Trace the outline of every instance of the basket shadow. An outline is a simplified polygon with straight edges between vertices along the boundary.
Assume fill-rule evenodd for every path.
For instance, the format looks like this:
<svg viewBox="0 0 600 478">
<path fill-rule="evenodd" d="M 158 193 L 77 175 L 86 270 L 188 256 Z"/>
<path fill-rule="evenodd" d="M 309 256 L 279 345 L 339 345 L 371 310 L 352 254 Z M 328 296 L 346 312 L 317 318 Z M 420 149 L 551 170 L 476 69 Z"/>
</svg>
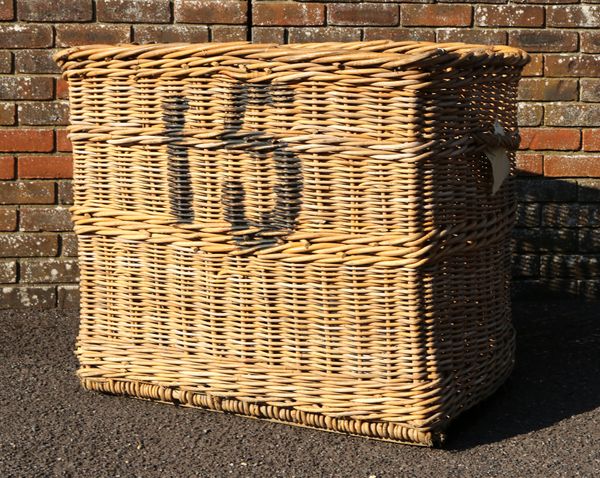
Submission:
<svg viewBox="0 0 600 478">
<path fill-rule="evenodd" d="M 600 406 L 600 361 L 598 355 L 600 348 L 600 304 L 580 301 L 548 301 L 544 303 L 520 301 L 514 304 L 514 323 L 517 330 L 517 351 L 516 366 L 509 380 L 490 398 L 461 415 L 451 426 L 447 448 L 451 450 L 462 450 L 546 428 L 560 421 L 592 410 Z"/>
<path fill-rule="evenodd" d="M 518 218 L 513 234 L 514 255 L 513 288 L 513 321 L 517 334 L 516 366 L 509 379 L 495 394 L 458 417 L 450 427 L 448 449 L 461 450 L 543 429 L 568 418 L 600 407 L 600 357 L 598 353 L 600 349 L 600 291 L 574 278 L 591 279 L 596 274 L 594 261 L 585 261 L 585 254 L 592 254 L 600 246 L 594 238 L 594 218 L 585 216 L 590 211 L 580 207 L 578 201 L 591 201 L 600 199 L 600 190 L 585 186 L 581 181 L 552 179 L 530 175 L 517 179 Z M 582 246 L 582 238 L 590 239 Z M 530 259 L 530 264 L 518 263 Z"/>
</svg>

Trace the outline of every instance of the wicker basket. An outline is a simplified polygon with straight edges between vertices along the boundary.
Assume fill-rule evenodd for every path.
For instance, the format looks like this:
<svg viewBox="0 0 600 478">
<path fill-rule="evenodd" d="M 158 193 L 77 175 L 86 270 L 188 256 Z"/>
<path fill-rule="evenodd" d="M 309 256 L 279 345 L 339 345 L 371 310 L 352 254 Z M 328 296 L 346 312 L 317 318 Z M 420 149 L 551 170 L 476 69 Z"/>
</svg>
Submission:
<svg viewBox="0 0 600 478">
<path fill-rule="evenodd" d="M 507 378 L 513 363 L 514 340 L 509 301 L 510 237 L 515 203 L 510 178 L 494 193 L 489 159 L 500 151 L 512 166 L 517 142 L 515 97 L 520 72 L 529 58 L 519 49 L 477 45 L 377 41 L 373 42 L 279 45 L 246 43 L 91 46 L 71 48 L 55 56 L 69 82 L 75 174 L 73 217 L 79 239 L 81 274 L 81 325 L 77 348 L 81 382 L 89 389 L 229 412 L 368 437 L 426 445 L 441 443 L 447 422 L 494 391 Z"/>
</svg>

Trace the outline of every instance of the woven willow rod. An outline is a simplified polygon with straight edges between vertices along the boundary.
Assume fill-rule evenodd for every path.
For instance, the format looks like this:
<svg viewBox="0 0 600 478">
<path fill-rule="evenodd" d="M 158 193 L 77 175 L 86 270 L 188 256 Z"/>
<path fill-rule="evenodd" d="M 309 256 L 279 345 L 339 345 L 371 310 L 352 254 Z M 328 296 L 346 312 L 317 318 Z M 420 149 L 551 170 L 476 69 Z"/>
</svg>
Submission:
<svg viewBox="0 0 600 478">
<path fill-rule="evenodd" d="M 64 50 L 55 56 L 69 82 L 75 170 L 73 219 L 79 240 L 81 273 L 81 324 L 77 347 L 82 384 L 88 389 L 211 409 L 369 437 L 431 446 L 442 442 L 448 421 L 493 392 L 511 372 L 515 348 L 509 300 L 510 236 L 515 205 L 513 184 L 510 177 L 493 193 L 490 157 L 506 157 L 512 168 L 519 140 L 516 123 L 516 88 L 527 54 L 515 48 L 477 45 L 376 41 L 370 42 L 279 45 L 240 42 L 219 44 L 93 45 Z"/>
</svg>

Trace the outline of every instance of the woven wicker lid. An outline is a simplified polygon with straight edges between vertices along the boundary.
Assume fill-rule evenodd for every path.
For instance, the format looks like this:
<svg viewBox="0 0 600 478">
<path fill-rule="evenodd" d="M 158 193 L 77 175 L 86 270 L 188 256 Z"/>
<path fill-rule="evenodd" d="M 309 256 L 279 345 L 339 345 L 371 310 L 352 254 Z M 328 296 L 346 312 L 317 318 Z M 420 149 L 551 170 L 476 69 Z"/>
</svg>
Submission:
<svg viewBox="0 0 600 478">
<path fill-rule="evenodd" d="M 459 43 L 401 42 L 380 40 L 367 42 L 337 42 L 290 44 L 255 44 L 248 42 L 210 43 L 180 43 L 137 45 L 130 44 L 77 46 L 61 51 L 54 55 L 54 59 L 61 67 L 66 76 L 76 75 L 93 76 L 131 74 L 133 70 L 152 70 L 152 75 L 163 75 L 177 67 L 181 75 L 182 68 L 203 68 L 211 67 L 242 69 L 250 74 L 260 71 L 264 80 L 264 71 L 269 70 L 269 80 L 297 79 L 300 72 L 307 77 L 319 73 L 337 73 L 343 68 L 345 74 L 376 74 L 386 70 L 390 72 L 412 69 L 431 69 L 486 66 L 523 67 L 529 60 L 528 54 L 520 49 L 501 45 L 495 46 Z"/>
</svg>

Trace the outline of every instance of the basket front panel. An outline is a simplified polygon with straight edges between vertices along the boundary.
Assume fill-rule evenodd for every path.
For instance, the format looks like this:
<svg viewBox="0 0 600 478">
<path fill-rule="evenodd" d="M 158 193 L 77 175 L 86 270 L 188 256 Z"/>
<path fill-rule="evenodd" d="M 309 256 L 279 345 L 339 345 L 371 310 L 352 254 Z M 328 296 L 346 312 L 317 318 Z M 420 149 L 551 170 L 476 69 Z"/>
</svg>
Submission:
<svg viewBox="0 0 600 478">
<path fill-rule="evenodd" d="M 446 261 L 423 274 L 411 269 L 336 265 L 299 264 L 197 253 L 191 248 L 154 244 L 99 235 L 80 236 L 82 279 L 82 324 L 78 344 L 82 379 L 136 381 L 200 393 L 212 396 L 355 419 L 402 422 L 414 428 L 433 429 L 467 402 L 491 391 L 512 364 L 512 336 L 504 295 L 483 300 L 503 285 L 497 275 L 498 253 L 492 250 Z M 480 281 L 464 269 L 465 260 L 486 276 Z"/>
</svg>

